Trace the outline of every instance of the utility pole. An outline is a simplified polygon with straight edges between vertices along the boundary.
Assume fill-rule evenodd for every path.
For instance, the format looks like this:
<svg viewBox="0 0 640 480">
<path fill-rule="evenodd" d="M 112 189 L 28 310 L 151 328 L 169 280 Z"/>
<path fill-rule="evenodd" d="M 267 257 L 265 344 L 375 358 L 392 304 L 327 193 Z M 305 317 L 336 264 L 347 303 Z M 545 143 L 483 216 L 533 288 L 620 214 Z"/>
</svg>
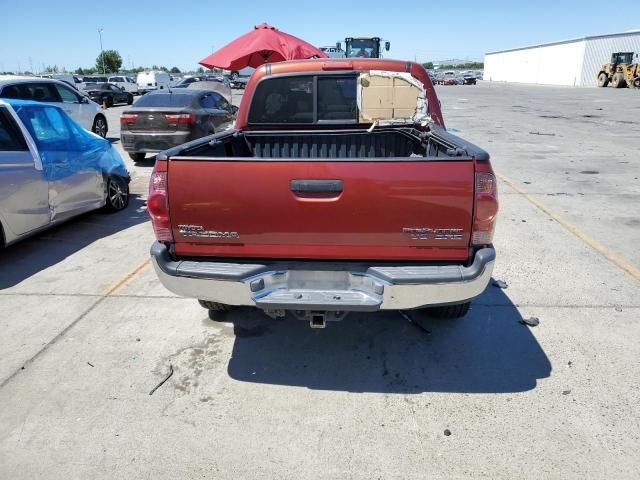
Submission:
<svg viewBox="0 0 640 480">
<path fill-rule="evenodd" d="M 103 28 L 98 28 L 99 37 L 100 41 L 100 45 L 101 57 L 102 61 L 103 75 L 106 75 L 105 63 L 103 47 L 102 42 L 102 36 Z"/>
</svg>

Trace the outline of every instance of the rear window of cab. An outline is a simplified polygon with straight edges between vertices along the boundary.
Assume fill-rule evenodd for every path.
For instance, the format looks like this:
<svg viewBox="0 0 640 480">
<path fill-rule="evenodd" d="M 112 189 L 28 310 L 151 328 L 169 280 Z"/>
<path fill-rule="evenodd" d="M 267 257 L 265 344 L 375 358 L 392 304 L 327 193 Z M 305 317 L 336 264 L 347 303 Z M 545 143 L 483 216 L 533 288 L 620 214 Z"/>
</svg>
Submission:
<svg viewBox="0 0 640 480">
<path fill-rule="evenodd" d="M 357 96 L 357 86 L 358 76 L 353 74 L 339 76 L 333 75 L 320 75 L 288 76 L 268 78 L 261 81 L 258 85 L 252 99 L 248 119 L 248 124 L 303 124 L 326 123 L 357 123 L 358 119 Z"/>
</svg>

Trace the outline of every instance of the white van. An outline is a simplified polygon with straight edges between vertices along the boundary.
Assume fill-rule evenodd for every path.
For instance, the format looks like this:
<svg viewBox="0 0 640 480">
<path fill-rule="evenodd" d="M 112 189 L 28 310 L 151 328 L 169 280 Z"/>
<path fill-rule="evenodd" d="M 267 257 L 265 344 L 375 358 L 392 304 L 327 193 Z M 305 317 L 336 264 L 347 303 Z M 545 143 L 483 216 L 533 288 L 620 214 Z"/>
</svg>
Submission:
<svg viewBox="0 0 640 480">
<path fill-rule="evenodd" d="M 127 92 L 133 95 L 137 95 L 139 92 L 139 88 L 136 81 L 130 77 L 122 75 L 118 75 L 116 76 L 112 76 L 108 78 L 108 82 L 114 84 L 119 87 L 123 89 Z"/>
<path fill-rule="evenodd" d="M 145 93 L 149 91 L 165 89 L 169 88 L 170 84 L 170 75 L 166 72 L 151 71 L 147 72 L 140 72 L 137 77 L 137 83 L 140 93 Z"/>
</svg>

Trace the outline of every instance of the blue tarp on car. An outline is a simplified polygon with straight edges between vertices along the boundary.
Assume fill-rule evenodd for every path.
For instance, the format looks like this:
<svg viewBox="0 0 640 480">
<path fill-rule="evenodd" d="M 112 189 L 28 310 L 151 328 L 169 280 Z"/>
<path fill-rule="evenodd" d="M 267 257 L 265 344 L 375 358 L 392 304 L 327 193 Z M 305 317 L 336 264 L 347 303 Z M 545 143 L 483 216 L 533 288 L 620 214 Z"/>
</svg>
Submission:
<svg viewBox="0 0 640 480">
<path fill-rule="evenodd" d="M 37 102 L 9 99 L 2 99 L 12 107 L 30 134 L 36 144 L 43 167 L 45 178 L 50 181 L 58 180 L 82 171 L 100 171 L 107 175 L 116 175 L 127 179 L 128 173 L 124 162 L 109 141 L 84 129 L 66 114 L 61 108 L 51 105 Z"/>
</svg>

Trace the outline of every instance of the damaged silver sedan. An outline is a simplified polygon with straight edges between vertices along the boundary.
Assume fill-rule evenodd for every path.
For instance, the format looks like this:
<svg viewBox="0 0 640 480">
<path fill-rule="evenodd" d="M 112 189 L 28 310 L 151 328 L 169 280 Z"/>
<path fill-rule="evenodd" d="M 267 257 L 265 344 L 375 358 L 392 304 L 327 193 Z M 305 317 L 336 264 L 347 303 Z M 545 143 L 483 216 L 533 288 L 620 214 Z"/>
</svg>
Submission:
<svg viewBox="0 0 640 480">
<path fill-rule="evenodd" d="M 129 200 L 129 175 L 124 163 L 109 141 L 83 129 L 65 114 L 59 107 L 35 102 L 18 100 L 0 100 L 0 246 L 5 246 L 83 213 L 100 208 L 113 212 L 126 208 Z"/>
</svg>

